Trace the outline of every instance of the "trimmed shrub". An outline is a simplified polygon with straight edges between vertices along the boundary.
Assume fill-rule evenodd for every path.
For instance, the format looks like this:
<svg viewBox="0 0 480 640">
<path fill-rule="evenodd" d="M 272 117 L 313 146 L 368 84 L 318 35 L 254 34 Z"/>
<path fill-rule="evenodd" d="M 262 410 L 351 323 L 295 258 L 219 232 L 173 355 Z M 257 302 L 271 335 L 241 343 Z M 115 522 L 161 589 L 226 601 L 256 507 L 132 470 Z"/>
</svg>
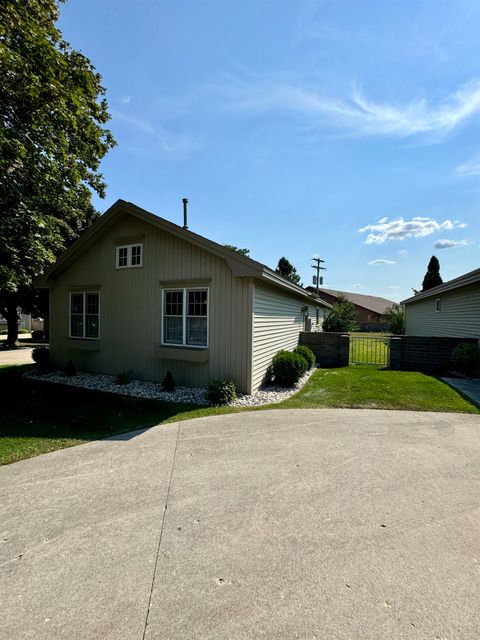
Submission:
<svg viewBox="0 0 480 640">
<path fill-rule="evenodd" d="M 171 372 L 167 371 L 162 384 L 163 385 L 163 389 L 168 392 L 172 392 L 175 390 L 176 384 L 175 380 Z"/>
<path fill-rule="evenodd" d="M 36 341 L 43 340 L 44 338 L 44 332 L 41 330 L 36 330 L 31 333 L 32 340 Z"/>
<path fill-rule="evenodd" d="M 308 369 L 312 368 L 316 363 L 316 357 L 311 349 L 304 345 L 299 345 L 292 351 L 300 355 L 307 361 Z"/>
<path fill-rule="evenodd" d="M 45 347 L 37 347 L 32 350 L 32 358 L 36 364 L 40 374 L 48 372 L 50 365 L 50 359 L 49 349 Z"/>
<path fill-rule="evenodd" d="M 19 328 L 21 329 L 18 329 L 18 333 L 19 335 L 22 334 L 26 334 L 30 333 L 27 329 L 23 328 Z"/>
<path fill-rule="evenodd" d="M 214 379 L 209 382 L 206 393 L 207 399 L 211 406 L 225 405 L 233 401 L 237 398 L 236 388 L 233 381 L 229 380 Z"/>
<path fill-rule="evenodd" d="M 453 348 L 451 359 L 453 365 L 456 370 L 466 375 L 471 376 L 480 373 L 480 353 L 476 344 L 469 343 L 462 343 Z"/>
<path fill-rule="evenodd" d="M 72 377 L 76 375 L 76 369 L 72 360 L 71 361 L 70 359 L 65 367 L 64 372 L 67 377 Z"/>
<path fill-rule="evenodd" d="M 129 369 L 122 372 L 120 372 L 116 375 L 115 382 L 118 385 L 125 385 L 130 383 L 133 379 L 133 369 Z"/>
<path fill-rule="evenodd" d="M 272 365 L 275 381 L 275 383 L 281 386 L 288 387 L 293 387 L 306 372 L 308 365 L 306 359 L 299 354 L 282 350 L 275 355 L 272 361 Z"/>
</svg>

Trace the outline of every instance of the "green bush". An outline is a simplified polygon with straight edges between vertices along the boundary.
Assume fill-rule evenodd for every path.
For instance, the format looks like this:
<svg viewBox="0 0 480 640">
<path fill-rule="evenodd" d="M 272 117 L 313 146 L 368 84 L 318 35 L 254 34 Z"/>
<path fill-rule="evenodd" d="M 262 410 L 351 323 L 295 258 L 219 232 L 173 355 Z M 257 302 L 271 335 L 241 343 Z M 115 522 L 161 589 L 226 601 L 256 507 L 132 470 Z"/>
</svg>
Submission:
<svg viewBox="0 0 480 640">
<path fill-rule="evenodd" d="M 49 349 L 45 347 L 37 347 L 32 350 L 32 358 L 37 365 L 37 367 L 40 373 L 45 373 L 49 371 L 50 365 L 50 356 Z"/>
<path fill-rule="evenodd" d="M 23 328 L 19 328 L 21 329 L 18 329 L 18 334 L 26 334 L 30 333 L 27 329 Z"/>
<path fill-rule="evenodd" d="M 133 379 L 133 369 L 129 369 L 122 372 L 120 372 L 116 375 L 115 382 L 118 385 L 125 385 L 130 383 Z"/>
<path fill-rule="evenodd" d="M 206 392 L 207 400 L 211 406 L 224 405 L 234 401 L 237 397 L 236 388 L 233 381 L 229 380 L 213 379 L 209 384 Z"/>
<path fill-rule="evenodd" d="M 44 332 L 41 330 L 36 330 L 32 332 L 32 340 L 34 341 L 43 340 L 45 337 Z"/>
<path fill-rule="evenodd" d="M 76 375 L 76 369 L 72 360 L 71 361 L 70 359 L 65 367 L 64 372 L 67 377 L 72 377 Z"/>
<path fill-rule="evenodd" d="M 307 361 L 299 354 L 282 350 L 275 355 L 272 361 L 272 365 L 275 383 L 281 386 L 288 387 L 293 387 L 306 372 L 308 367 Z"/>
<path fill-rule="evenodd" d="M 476 344 L 468 343 L 462 343 L 453 348 L 451 359 L 454 369 L 468 376 L 473 376 L 480 373 L 480 353 Z"/>
<path fill-rule="evenodd" d="M 385 309 L 384 314 L 386 319 L 386 323 L 388 331 L 395 335 L 403 335 L 405 332 L 405 311 L 400 305 L 394 304 L 389 307 Z"/>
<path fill-rule="evenodd" d="M 356 321 L 356 310 L 354 304 L 348 300 L 345 296 L 341 295 L 337 298 L 337 301 L 327 313 L 324 319 L 322 327 L 324 332 L 348 332 L 356 330 L 357 326 Z"/>
<path fill-rule="evenodd" d="M 163 384 L 163 389 L 168 392 L 172 392 L 175 390 L 176 384 L 175 380 L 171 372 L 167 371 L 162 384 Z"/>
<path fill-rule="evenodd" d="M 302 356 L 306 360 L 308 365 L 308 369 L 311 369 L 316 363 L 316 357 L 311 349 L 304 345 L 299 345 L 292 351 Z"/>
</svg>

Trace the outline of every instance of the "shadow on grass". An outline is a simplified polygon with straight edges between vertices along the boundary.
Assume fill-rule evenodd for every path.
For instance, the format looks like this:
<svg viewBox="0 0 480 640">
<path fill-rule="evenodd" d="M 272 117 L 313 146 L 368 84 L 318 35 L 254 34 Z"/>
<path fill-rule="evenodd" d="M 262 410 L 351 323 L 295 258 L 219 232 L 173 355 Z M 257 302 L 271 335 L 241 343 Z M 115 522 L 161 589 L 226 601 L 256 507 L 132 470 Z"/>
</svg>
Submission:
<svg viewBox="0 0 480 640">
<path fill-rule="evenodd" d="M 0 406 L 0 465 L 27 457 L 92 440 L 113 437 L 119 438 L 124 433 L 123 440 L 140 435 L 131 432 L 140 430 L 144 431 L 159 424 L 220 413 L 224 411 L 195 405 L 170 403 L 155 400 L 146 400 L 71 387 L 40 381 L 29 380 L 22 377 L 24 372 L 32 366 L 8 366 L 0 368 L 0 388 L 2 399 Z"/>
</svg>

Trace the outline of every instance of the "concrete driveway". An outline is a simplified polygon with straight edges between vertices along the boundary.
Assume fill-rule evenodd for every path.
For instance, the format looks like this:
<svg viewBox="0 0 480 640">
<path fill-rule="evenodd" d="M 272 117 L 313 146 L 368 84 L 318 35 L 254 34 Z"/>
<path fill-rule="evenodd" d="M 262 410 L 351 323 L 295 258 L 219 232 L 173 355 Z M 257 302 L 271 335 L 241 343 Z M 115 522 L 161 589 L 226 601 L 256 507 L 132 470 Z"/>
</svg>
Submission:
<svg viewBox="0 0 480 640">
<path fill-rule="evenodd" d="M 480 636 L 480 416 L 357 410 L 303 410 L 258 412 L 208 418 L 174 424 L 48 454 L 0 469 L 0 630 L 3 638 L 132 640 L 229 639 L 382 640 L 386 638 L 469 640 Z"/>
<path fill-rule="evenodd" d="M 1 341 L 0 343 L 0 366 L 8 365 L 12 365 L 33 364 L 32 356 L 31 356 L 33 349 L 32 347 L 17 347 L 19 348 L 5 350 L 1 348 Z"/>
</svg>

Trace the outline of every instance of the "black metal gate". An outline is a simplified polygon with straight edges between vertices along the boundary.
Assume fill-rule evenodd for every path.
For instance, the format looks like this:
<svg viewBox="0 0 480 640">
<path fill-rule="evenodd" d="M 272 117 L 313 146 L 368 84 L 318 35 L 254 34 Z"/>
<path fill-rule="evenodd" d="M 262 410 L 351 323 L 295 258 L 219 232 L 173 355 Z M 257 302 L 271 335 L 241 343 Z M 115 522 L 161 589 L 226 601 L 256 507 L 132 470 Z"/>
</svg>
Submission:
<svg viewBox="0 0 480 640">
<path fill-rule="evenodd" d="M 365 336 L 356 336 L 350 333 L 350 343 L 349 360 L 350 364 L 363 364 L 374 365 L 380 367 L 388 367 L 390 360 L 390 337 L 377 336 L 373 337 Z"/>
</svg>

